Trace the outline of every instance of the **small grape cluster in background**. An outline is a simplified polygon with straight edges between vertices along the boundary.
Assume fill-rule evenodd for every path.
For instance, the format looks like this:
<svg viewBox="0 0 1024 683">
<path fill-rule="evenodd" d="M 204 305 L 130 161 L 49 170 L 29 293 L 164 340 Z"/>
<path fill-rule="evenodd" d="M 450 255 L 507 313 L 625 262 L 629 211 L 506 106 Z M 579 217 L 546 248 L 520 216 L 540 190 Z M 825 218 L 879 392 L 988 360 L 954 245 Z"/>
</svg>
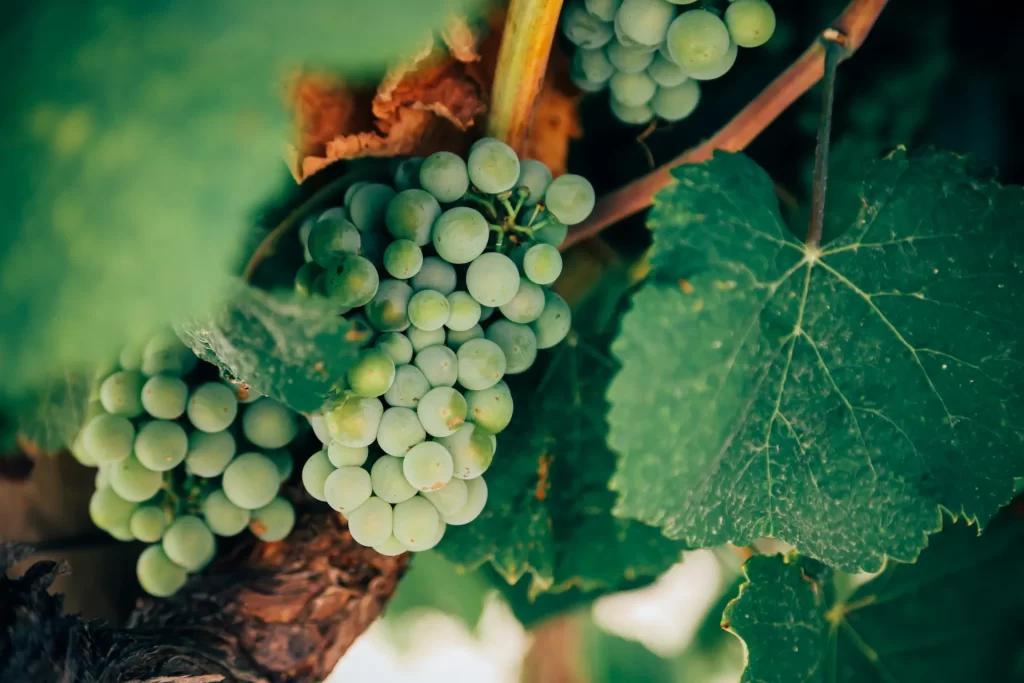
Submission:
<svg viewBox="0 0 1024 683">
<path fill-rule="evenodd" d="M 585 220 L 595 205 L 594 189 L 585 178 L 569 174 L 553 179 L 549 168 L 535 160 L 520 160 L 511 147 L 491 137 L 475 142 L 466 160 L 448 151 L 402 161 L 392 183 L 356 183 L 346 191 L 343 204 L 310 217 L 298 231 L 308 259 L 296 275 L 295 289 L 302 294 L 327 297 L 338 304 L 339 311 L 361 320 L 378 335 L 373 346 L 364 350 L 341 384 L 339 399 L 310 420 L 325 447 L 306 462 L 301 476 L 308 493 L 345 515 L 354 540 L 387 555 L 431 549 L 441 540 L 448 524 L 468 524 L 482 512 L 488 496 L 483 475 L 494 457 L 498 435 L 511 421 L 514 400 L 503 377 L 524 372 L 535 362 L 539 350 L 555 346 L 567 336 L 572 318 L 567 303 L 549 288 L 563 269 L 558 247 L 566 237 L 568 226 Z"/>
<path fill-rule="evenodd" d="M 174 594 L 185 583 L 188 573 L 199 571 L 215 558 L 216 536 L 233 537 L 248 528 L 261 540 L 282 540 L 294 526 L 295 512 L 290 502 L 279 494 L 280 486 L 292 474 L 292 457 L 285 448 L 298 433 L 298 416 L 276 402 L 252 392 L 241 402 L 234 388 L 201 370 L 209 370 L 169 330 L 150 340 L 142 349 L 126 348 L 121 352 L 118 367 L 102 380 L 92 415 L 70 449 L 79 462 L 98 469 L 89 508 L 93 523 L 119 540 L 151 543 L 138 557 L 137 576 L 144 591 L 161 598 Z"/>
<path fill-rule="evenodd" d="M 565 7 L 561 21 L 562 31 L 578 48 L 573 57 L 572 77 L 577 86 L 586 92 L 610 91 L 610 109 L 619 120 L 628 124 L 645 124 L 656 116 L 668 121 L 683 120 L 695 110 L 701 98 L 700 81 L 717 79 L 730 70 L 736 60 L 739 47 L 751 48 L 763 45 L 775 31 L 776 22 L 773 8 L 764 0 L 732 0 L 722 15 L 712 3 L 701 3 L 701 8 L 676 7 L 695 4 L 698 0 L 574 0 Z"/>
</svg>

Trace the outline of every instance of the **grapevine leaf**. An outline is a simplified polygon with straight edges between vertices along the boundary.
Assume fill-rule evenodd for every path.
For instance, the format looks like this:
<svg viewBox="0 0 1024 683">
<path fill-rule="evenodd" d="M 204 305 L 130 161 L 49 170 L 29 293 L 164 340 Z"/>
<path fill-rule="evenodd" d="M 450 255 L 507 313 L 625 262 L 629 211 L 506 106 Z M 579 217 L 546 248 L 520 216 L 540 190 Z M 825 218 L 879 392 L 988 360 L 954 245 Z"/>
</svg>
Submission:
<svg viewBox="0 0 1024 683">
<path fill-rule="evenodd" d="M 1024 568 L 1024 522 L 1018 507 L 996 518 L 979 538 L 978 529 L 963 522 L 952 524 L 932 539 L 915 564 L 893 563 L 886 571 L 858 589 L 844 602 L 834 602 L 828 575 L 807 573 L 807 559 L 796 556 L 754 556 L 744 566 L 747 581 L 723 615 L 723 624 L 746 643 L 749 656 L 743 682 L 780 683 L 842 681 L 869 683 L 945 681 L 963 682 L 1012 680 L 1015 661 L 1021 649 L 1019 609 L 1024 597 L 1019 578 Z"/>
<path fill-rule="evenodd" d="M 11 400 L 21 440 L 44 452 L 58 451 L 70 445 L 87 419 L 89 404 L 95 389 L 95 383 L 84 373 L 66 373 L 58 377 L 52 378 L 43 383 L 40 389 L 16 397 Z"/>
<path fill-rule="evenodd" d="M 141 341 L 169 319 L 203 310 L 215 303 L 252 212 L 285 176 L 280 151 L 290 132 L 279 86 L 288 69 L 309 63 L 363 73 L 415 48 L 451 13 L 470 7 L 470 0 L 438 0 L 313 0 L 309 2 L 218 0 L 123 2 L 83 0 L 72 3 L 27 3 L 5 16 L 0 62 L 17 65 L 17 76 L 0 81 L 0 204 L 7 224 L 0 234 L 0 330 L 0 362 L 6 391 L 15 393 L 67 367 L 76 369 L 105 357 L 128 342 Z"/>
<path fill-rule="evenodd" d="M 477 572 L 463 573 L 436 551 L 414 553 L 410 561 L 410 568 L 400 582 L 394 595 L 388 603 L 385 616 L 392 626 L 400 627 L 407 616 L 417 610 L 437 610 L 455 619 L 471 631 L 475 629 L 482 615 L 487 597 L 494 592 L 494 585 L 483 575 Z"/>
<path fill-rule="evenodd" d="M 330 398 L 363 344 L 369 337 L 369 330 L 359 322 L 349 321 L 337 314 L 337 306 L 326 299 L 264 291 L 238 283 L 235 290 L 236 295 L 212 315 L 185 319 L 177 324 L 177 332 L 201 359 L 215 364 L 231 377 L 246 384 L 257 392 L 275 399 L 300 412 L 310 413 L 317 410 Z"/>
<path fill-rule="evenodd" d="M 886 158 L 846 169 L 830 178 L 826 234 L 838 236 L 819 251 L 807 249 L 782 223 L 770 178 L 745 156 L 720 154 L 707 164 L 676 168 L 677 183 L 660 194 L 648 222 L 654 234 L 653 280 L 637 293 L 612 350 L 623 367 L 610 386 L 610 443 L 621 455 L 612 485 L 620 494 L 615 514 L 659 525 L 667 535 L 701 547 L 773 536 L 792 544 L 801 552 L 847 570 L 879 570 L 886 555 L 911 562 L 941 524 L 940 507 L 984 524 L 1014 495 L 1014 477 L 1024 473 L 1024 319 L 1020 315 L 1024 285 L 1024 192 L 973 176 L 961 158 L 935 152 L 912 158 L 900 149 Z"/>
</svg>

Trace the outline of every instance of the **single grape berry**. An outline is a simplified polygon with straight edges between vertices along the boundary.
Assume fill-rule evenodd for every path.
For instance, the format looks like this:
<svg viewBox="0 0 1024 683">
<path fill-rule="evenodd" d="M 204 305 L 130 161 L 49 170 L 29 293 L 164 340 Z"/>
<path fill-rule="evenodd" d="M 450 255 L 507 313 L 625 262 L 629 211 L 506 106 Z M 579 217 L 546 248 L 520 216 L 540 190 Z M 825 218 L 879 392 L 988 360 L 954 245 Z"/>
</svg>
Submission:
<svg viewBox="0 0 1024 683">
<path fill-rule="evenodd" d="M 724 15 L 725 23 L 734 42 L 741 47 L 751 48 L 761 46 L 769 40 L 775 31 L 776 23 L 776 18 L 772 7 L 763 0 L 736 0 L 727 7 Z"/>
<path fill-rule="evenodd" d="M 458 156 L 450 152 L 443 151 L 432 154 L 425 159 L 420 167 L 419 176 L 420 186 L 441 202 L 450 203 L 459 200 L 469 187 L 469 178 L 467 172 L 466 162 Z"/>
</svg>

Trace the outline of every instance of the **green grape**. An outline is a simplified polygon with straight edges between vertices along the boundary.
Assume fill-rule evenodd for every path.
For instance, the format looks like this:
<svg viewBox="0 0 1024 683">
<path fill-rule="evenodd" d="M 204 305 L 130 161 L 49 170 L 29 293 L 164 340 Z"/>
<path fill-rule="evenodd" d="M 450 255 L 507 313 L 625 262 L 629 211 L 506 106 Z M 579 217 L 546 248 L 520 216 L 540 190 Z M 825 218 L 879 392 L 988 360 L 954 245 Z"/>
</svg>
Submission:
<svg viewBox="0 0 1024 683">
<path fill-rule="evenodd" d="M 578 74 L 576 70 L 573 70 L 570 75 L 573 82 L 581 91 L 588 93 L 596 93 L 601 91 L 606 87 L 607 82 L 598 83 L 589 81 Z"/>
<path fill-rule="evenodd" d="M 185 585 L 187 578 L 187 573 L 184 568 L 174 563 L 167 555 L 161 545 L 155 544 L 148 547 L 139 555 L 136 568 L 137 578 L 141 587 L 149 594 L 155 597 L 162 598 L 170 597 Z"/>
<path fill-rule="evenodd" d="M 312 227 L 309 233 L 307 244 L 311 256 L 314 262 L 320 266 L 327 267 L 334 261 L 344 258 L 347 254 L 358 254 L 361 246 L 361 236 L 356 226 L 350 221 L 343 218 L 325 219 L 321 218 Z"/>
<path fill-rule="evenodd" d="M 686 82 L 688 78 L 687 74 L 673 62 L 659 53 L 647 69 L 647 73 L 655 82 L 658 86 L 668 88 L 674 87 Z"/>
<path fill-rule="evenodd" d="M 399 280 L 388 279 L 380 282 L 379 288 L 371 301 L 365 307 L 364 312 L 371 325 L 380 332 L 403 331 L 409 327 L 408 311 L 408 304 L 414 290 L 406 283 Z M 429 259 L 424 259 L 424 266 Z"/>
<path fill-rule="evenodd" d="M 433 543 L 433 547 L 436 547 L 444 537 L 447 525 L 443 520 L 439 521 L 435 539 Z"/>
<path fill-rule="evenodd" d="M 524 257 L 523 268 L 524 273 L 530 281 L 542 285 L 548 285 L 553 283 L 562 272 L 562 260 L 560 254 L 556 248 L 546 244 L 538 244 L 529 248 Z"/>
<path fill-rule="evenodd" d="M 775 15 L 771 6 L 763 0 L 737 0 L 729 5 L 725 12 L 724 19 L 733 41 L 740 47 L 751 48 L 761 46 L 769 40 L 775 31 L 776 23 Z"/>
<path fill-rule="evenodd" d="M 478 425 L 473 423 L 467 423 L 460 426 L 458 430 L 452 435 L 438 439 L 438 443 L 442 444 L 451 454 L 454 466 L 453 473 L 454 478 L 467 480 L 478 477 L 484 473 L 492 462 L 496 447 L 496 441 L 495 437 Z"/>
<path fill-rule="evenodd" d="M 544 289 L 528 279 L 522 279 L 516 295 L 512 300 L 500 307 L 502 314 L 512 322 L 525 324 L 536 320 L 543 310 L 545 304 Z"/>
<path fill-rule="evenodd" d="M 505 373 L 506 361 L 503 351 L 497 344 L 486 339 L 473 339 L 461 345 L 457 353 L 458 367 L 458 382 L 465 388 L 469 390 L 482 390 L 492 386 L 502 379 Z"/>
<path fill-rule="evenodd" d="M 643 72 L 653 62 L 654 54 L 647 47 L 627 47 L 617 41 L 613 41 L 606 49 L 608 59 L 618 73 L 627 74 L 634 74 Z M 609 82 L 615 75 L 614 71 L 609 77 Z"/>
<path fill-rule="evenodd" d="M 409 408 L 403 407 L 390 407 L 382 416 L 377 436 L 377 442 L 379 446 L 386 454 L 398 457 L 404 456 L 409 449 L 425 440 L 426 434 L 415 412 Z"/>
<path fill-rule="evenodd" d="M 440 514 L 452 514 L 460 510 L 466 503 L 468 499 L 468 488 L 465 481 L 461 478 L 453 478 L 444 486 L 436 491 L 424 492 L 420 494 L 433 505 Z M 458 466 L 456 463 L 456 475 Z"/>
<path fill-rule="evenodd" d="M 529 192 L 524 201 L 524 206 L 533 206 L 541 201 L 545 191 L 552 179 L 552 174 L 549 168 L 542 162 L 531 159 L 521 160 L 519 177 L 515 187 L 526 188 Z M 611 67 L 604 55 L 603 51 L 597 50 L 590 51 L 580 50 L 577 55 L 585 54 L 591 56 L 579 57 L 583 61 L 594 61 L 593 55 L 598 55 L 601 63 L 609 65 L 608 75 L 605 79 L 589 78 L 595 81 L 606 80 L 611 74 Z"/>
<path fill-rule="evenodd" d="M 187 472 L 202 477 L 210 478 L 221 475 L 236 453 L 236 444 L 234 436 L 228 431 L 209 433 L 194 431 L 188 437 L 188 448 L 185 460 Z"/>
<path fill-rule="evenodd" d="M 477 188 L 486 194 L 500 194 L 513 188 L 520 175 L 520 162 L 514 150 L 506 144 L 495 139 L 475 146 L 470 152 L 467 164 L 470 181 Z"/>
<path fill-rule="evenodd" d="M 448 320 L 450 313 L 450 305 L 445 295 L 433 290 L 422 290 L 415 293 L 409 302 L 408 313 L 410 321 L 414 327 L 427 331 L 440 330 Z"/>
<path fill-rule="evenodd" d="M 625 105 L 633 107 L 647 104 L 656 92 L 657 85 L 646 72 L 642 71 L 638 73 L 618 73 L 610 80 L 609 85 L 612 98 Z M 557 213 L 553 212 L 558 217 Z"/>
<path fill-rule="evenodd" d="M 210 433 L 222 431 L 232 424 L 238 412 L 238 401 L 234 391 L 224 384 L 219 382 L 208 382 L 195 389 L 189 399 L 186 410 L 189 420 L 199 430 Z"/>
<path fill-rule="evenodd" d="M 533 240 L 538 243 L 548 244 L 555 247 L 560 246 L 566 238 L 568 233 L 568 226 L 550 217 L 544 226 L 534 231 Z"/>
<path fill-rule="evenodd" d="M 326 297 L 326 279 L 327 275 L 325 271 L 318 274 L 314 280 L 310 292 L 311 295 L 324 296 Z"/>
<path fill-rule="evenodd" d="M 420 369 L 413 365 L 402 365 L 397 368 L 395 381 L 385 394 L 384 399 L 390 406 L 412 408 L 418 404 L 420 400 L 430 389 L 430 384 Z"/>
<path fill-rule="evenodd" d="M 560 222 L 569 225 L 580 223 L 588 217 L 592 211 L 595 204 L 595 193 L 592 185 L 587 179 L 575 174 L 566 174 L 555 179 L 547 189 L 544 200 L 547 210 Z M 524 257 L 524 265 L 530 258 L 529 254 L 535 249 L 539 249 L 545 252 L 552 248 L 548 245 L 538 245 L 531 248 Z M 533 280 L 539 284 L 544 283 Z"/>
<path fill-rule="evenodd" d="M 703 69 L 718 63 L 725 57 L 731 43 L 729 32 L 725 24 L 717 15 L 702 9 L 696 9 L 683 12 L 672 22 L 666 37 L 668 49 L 673 61 L 689 73 L 694 70 Z"/>
<path fill-rule="evenodd" d="M 493 307 L 485 305 L 481 305 L 481 322 L 488 320 L 493 314 L 495 310 L 498 310 L 497 307 Z"/>
<path fill-rule="evenodd" d="M 294 467 L 294 463 L 291 454 L 285 449 L 273 449 L 265 451 L 264 455 L 273 461 L 278 471 L 279 479 L 281 483 L 286 482 L 291 476 Z"/>
<path fill-rule="evenodd" d="M 240 404 L 251 404 L 265 397 L 264 395 L 245 385 L 230 385 L 233 389 Z"/>
<path fill-rule="evenodd" d="M 134 455 L 144 467 L 155 472 L 164 472 L 172 469 L 184 461 L 188 450 L 188 438 L 184 429 L 177 423 L 165 420 L 155 420 L 143 424 L 139 430 L 134 443 Z"/>
<path fill-rule="evenodd" d="M 105 412 L 130 418 L 140 415 L 143 411 L 143 405 L 140 399 L 140 395 L 144 380 L 142 374 L 136 371 L 127 370 L 113 373 L 103 381 L 100 387 L 100 400 Z"/>
<path fill-rule="evenodd" d="M 349 220 L 349 216 L 348 212 L 344 206 L 334 206 L 326 209 L 317 216 L 314 222 L 320 221 Z M 308 243 L 308 230 L 306 236 L 302 239 L 303 243 Z M 310 230 L 313 228 L 310 225 Z"/>
<path fill-rule="evenodd" d="M 466 163 L 458 156 L 450 152 L 442 151 L 428 156 L 422 163 L 419 174 L 419 185 L 441 202 L 449 203 L 454 202 L 461 198 L 468 189 L 469 185 Z"/>
<path fill-rule="evenodd" d="M 249 524 L 251 517 L 250 511 L 236 505 L 230 501 L 222 489 L 218 489 L 209 493 L 203 500 L 201 504 L 201 513 L 208 527 L 214 534 L 224 537 L 232 537 L 242 532 Z"/>
<path fill-rule="evenodd" d="M 102 487 L 96 489 L 91 496 L 89 504 L 89 514 L 92 521 L 99 528 L 105 530 L 128 523 L 137 507 L 136 503 L 127 500 L 118 495 L 111 487 Z"/>
<path fill-rule="evenodd" d="M 394 332 L 390 332 L 382 335 L 376 340 L 376 347 L 388 354 L 396 366 L 411 362 L 413 356 L 414 348 L 410 340 L 405 334 Z"/>
<path fill-rule="evenodd" d="M 133 453 L 128 457 L 112 465 L 108 473 L 111 488 L 123 499 L 133 502 L 141 502 L 150 499 L 160 490 L 163 484 L 163 477 L 162 473 L 151 470 L 141 463 Z"/>
<path fill-rule="evenodd" d="M 409 189 L 419 189 L 419 175 L 420 169 L 424 161 L 423 157 L 411 157 L 400 162 L 395 170 L 394 179 L 394 188 L 400 192 Z"/>
<path fill-rule="evenodd" d="M 343 203 L 346 207 L 350 205 L 355 194 L 364 187 L 371 183 L 364 181 L 356 181 L 347 188 L 343 196 Z"/>
<path fill-rule="evenodd" d="M 453 472 L 453 459 L 448 450 L 438 442 L 428 441 L 419 444 L 410 449 L 402 461 L 403 474 L 409 484 L 420 491 L 436 491 L 441 489 L 451 480 Z"/>
<path fill-rule="evenodd" d="M 129 344 L 122 349 L 119 354 L 119 365 L 124 370 L 140 370 L 142 365 L 143 347 L 136 344 Z"/>
<path fill-rule="evenodd" d="M 329 444 L 332 440 L 323 415 L 319 413 L 308 416 L 308 420 L 313 430 L 316 437 L 324 444 Z"/>
<path fill-rule="evenodd" d="M 323 488 L 326 501 L 332 508 L 347 515 L 356 509 L 370 498 L 373 493 L 370 474 L 364 468 L 357 466 L 346 466 L 335 470 L 328 475 Z"/>
<path fill-rule="evenodd" d="M 321 501 L 326 501 L 325 487 L 326 479 L 337 469 L 329 458 L 327 450 L 320 450 L 308 458 L 303 467 L 301 477 L 305 490 L 314 498 Z"/>
<path fill-rule="evenodd" d="M 685 5 L 694 3 L 699 0 L 667 0 L 676 5 Z M 734 0 L 730 0 L 731 3 Z"/>
<path fill-rule="evenodd" d="M 441 208 L 436 198 L 427 191 L 420 189 L 407 189 L 398 193 L 388 206 L 385 219 L 388 231 L 395 239 L 405 239 L 413 242 L 422 248 L 430 242 L 431 229 L 434 222 L 441 213 Z"/>
<path fill-rule="evenodd" d="M 348 516 L 348 527 L 353 539 L 362 545 L 370 547 L 385 543 L 392 536 L 393 516 L 393 507 L 379 497 L 371 497 L 367 502 L 360 506 Z"/>
<path fill-rule="evenodd" d="M 162 541 L 163 550 L 171 561 L 189 571 L 197 571 L 205 564 L 207 560 L 215 551 L 215 538 L 209 527 L 199 517 L 192 515 L 185 515 L 176 519 L 165 531 Z"/>
<path fill-rule="evenodd" d="M 553 347 L 565 338 L 571 326 L 571 314 L 568 304 L 557 293 L 545 289 L 545 306 L 540 317 L 530 325 L 536 336 L 537 349 L 545 349 Z"/>
<path fill-rule="evenodd" d="M 350 397 L 343 403 L 324 416 L 332 438 L 344 445 L 352 447 L 358 447 L 369 446 L 375 440 L 381 417 L 383 413 L 383 405 L 378 398 L 370 398 Z"/>
<path fill-rule="evenodd" d="M 180 376 L 186 371 L 186 363 L 191 353 L 181 342 L 171 330 L 164 330 L 152 338 L 146 345 L 143 352 L 141 366 L 142 373 L 148 377 L 158 374 L 164 374 Z"/>
<path fill-rule="evenodd" d="M 188 387 L 181 379 L 163 375 L 157 375 L 148 379 L 141 389 L 141 403 L 146 412 L 156 418 L 170 420 L 176 419 L 184 413 L 188 396 Z"/>
<path fill-rule="evenodd" d="M 466 286 L 472 297 L 485 306 L 498 307 L 513 299 L 518 289 L 520 278 L 518 269 L 513 261 L 506 256 L 495 252 L 489 252 L 483 254 L 471 263 L 466 273 Z"/>
<path fill-rule="evenodd" d="M 465 396 L 467 403 L 467 414 L 469 420 L 491 434 L 497 434 L 506 428 L 510 422 L 513 414 L 513 401 L 510 389 L 505 382 L 501 381 L 491 388 L 480 391 L 468 391 Z"/>
<path fill-rule="evenodd" d="M 98 464 L 92 457 L 84 446 L 82 440 L 82 435 L 80 431 L 69 448 L 69 451 L 75 459 L 84 466 L 89 467 L 98 467 Z"/>
<path fill-rule="evenodd" d="M 129 524 L 129 528 L 133 537 L 138 540 L 149 543 L 156 543 L 161 539 L 167 525 L 166 514 L 163 509 L 155 505 L 144 505 L 137 508 L 131 516 Z"/>
<path fill-rule="evenodd" d="M 381 396 L 389 389 L 395 379 L 396 367 L 394 361 L 385 351 L 375 348 L 369 348 L 363 350 L 354 364 L 349 368 L 346 377 L 352 391 L 359 396 L 369 398 Z"/>
<path fill-rule="evenodd" d="M 434 547 L 437 537 L 437 529 L 440 519 L 436 509 L 424 498 L 418 496 L 395 506 L 393 513 L 393 535 L 411 551 L 424 551 Z"/>
<path fill-rule="evenodd" d="M 99 464 L 119 462 L 130 455 L 135 434 L 135 430 L 131 422 L 123 416 L 117 416 L 104 413 L 92 418 L 86 425 L 82 433 L 82 446 L 92 459 Z"/>
<path fill-rule="evenodd" d="M 602 21 L 597 17 L 587 12 L 582 0 L 572 0 L 566 5 L 561 17 L 561 27 L 563 32 L 569 40 L 579 47 L 591 49 L 600 47 L 608 42 L 614 34 L 610 23 Z"/>
<path fill-rule="evenodd" d="M 282 448 L 294 439 L 298 431 L 298 427 L 292 413 L 286 408 L 270 398 L 262 398 L 246 408 L 242 416 L 242 429 L 246 439 L 259 448 L 268 449 Z"/>
<path fill-rule="evenodd" d="M 237 506 L 250 510 L 264 506 L 272 500 L 280 487 L 280 479 L 277 467 L 271 459 L 259 453 L 252 452 L 239 455 L 225 469 L 222 479 L 222 487 L 229 500 Z"/>
<path fill-rule="evenodd" d="M 677 121 L 688 117 L 695 109 L 699 103 L 701 92 L 700 87 L 696 81 L 688 80 L 681 85 L 669 88 L 665 87 L 660 88 L 650 103 L 653 113 L 668 121 Z"/>
<path fill-rule="evenodd" d="M 416 490 L 406 479 L 402 469 L 403 459 L 387 455 L 383 455 L 373 465 L 370 471 L 373 493 L 384 501 L 394 504 L 407 500 L 415 495 Z"/>
<path fill-rule="evenodd" d="M 378 554 L 386 556 L 395 556 L 400 555 L 408 550 L 393 534 L 384 542 L 373 546 L 373 550 L 377 552 Z"/>
<path fill-rule="evenodd" d="M 451 330 L 458 331 L 467 331 L 476 325 L 479 321 L 481 313 L 481 308 L 478 302 L 467 292 L 458 291 L 450 293 L 447 298 L 450 310 L 450 315 L 445 325 Z"/>
<path fill-rule="evenodd" d="M 341 259 L 329 262 L 325 270 L 325 289 L 327 296 L 341 305 L 351 308 L 366 305 L 376 294 L 380 283 L 377 269 L 369 259 L 353 254 L 348 254 Z"/>
<path fill-rule="evenodd" d="M 439 256 L 451 264 L 463 264 L 468 263 L 484 252 L 490 235 L 490 229 L 484 216 L 474 208 L 460 206 L 448 209 L 436 220 L 432 229 L 432 242 Z"/>
<path fill-rule="evenodd" d="M 633 107 L 625 105 L 620 102 L 613 97 L 610 97 L 610 108 L 612 112 L 618 119 L 624 123 L 634 125 L 640 125 L 648 123 L 653 117 L 653 112 L 647 104 Z"/>
<path fill-rule="evenodd" d="M 432 387 L 452 387 L 458 379 L 458 366 L 456 353 L 446 346 L 432 346 L 419 351 L 412 362 L 422 373 Z"/>
<path fill-rule="evenodd" d="M 450 330 L 447 336 L 447 346 L 456 352 L 461 346 L 461 345 L 473 339 L 485 338 L 484 332 L 482 326 L 478 324 L 465 331 L 460 331 Z"/>
<path fill-rule="evenodd" d="M 433 330 L 427 330 L 414 326 L 408 329 L 406 334 L 412 346 L 413 351 L 417 353 L 422 350 L 431 346 L 440 345 L 445 343 L 445 331 L 443 327 Z"/>
<path fill-rule="evenodd" d="M 422 398 L 417 406 L 417 415 L 426 432 L 432 436 L 437 437 L 447 436 L 453 433 L 465 420 L 467 412 L 467 402 L 461 393 L 450 387 L 442 386 L 433 389 Z"/>
<path fill-rule="evenodd" d="M 387 185 L 378 183 L 370 183 L 360 188 L 352 196 L 348 208 L 352 221 L 361 233 L 369 233 L 385 226 L 385 218 L 389 204 L 396 195 L 395 189 Z"/>
<path fill-rule="evenodd" d="M 585 0 L 584 4 L 587 11 L 602 21 L 607 22 L 613 21 L 620 5 L 622 4 L 622 0 Z"/>
<path fill-rule="evenodd" d="M 464 525 L 470 523 L 478 517 L 486 505 L 488 494 L 487 484 L 482 476 L 466 481 L 468 492 L 466 504 L 454 514 L 442 515 L 442 522 L 451 525 Z"/>
<path fill-rule="evenodd" d="M 675 7 L 665 0 L 622 0 L 621 6 L 616 14 L 615 19 L 623 33 L 639 44 L 650 46 L 656 46 L 665 40 L 669 26 L 676 15 Z"/>
<path fill-rule="evenodd" d="M 252 519 L 249 526 L 254 535 L 261 540 L 267 542 L 275 542 L 284 539 L 293 529 L 296 517 L 295 510 L 292 504 L 285 498 L 278 496 L 265 506 L 252 511 L 251 515 Z"/>
<path fill-rule="evenodd" d="M 735 63 L 738 55 L 738 49 L 735 43 L 731 43 L 724 57 L 717 62 L 701 69 L 693 69 L 688 71 L 688 75 L 694 80 L 703 81 L 717 79 L 729 71 Z"/>
<path fill-rule="evenodd" d="M 536 359 L 538 347 L 535 333 L 529 326 L 512 322 L 508 320 L 498 320 L 491 324 L 487 330 L 486 337 L 500 347 L 506 358 L 506 374 L 520 374 L 532 366 Z"/>
<path fill-rule="evenodd" d="M 400 239 L 394 241 L 384 250 L 383 263 L 385 269 L 392 277 L 402 280 L 410 279 L 418 273 L 422 266 L 424 257 L 421 248 L 410 240 Z"/>
<path fill-rule="evenodd" d="M 427 289 L 437 291 L 446 296 L 455 290 L 457 282 L 457 275 L 453 266 L 441 258 L 432 256 L 425 258 L 421 270 L 411 279 L 412 290 L 419 291 Z"/>
<path fill-rule="evenodd" d="M 329 461 L 336 468 L 355 466 L 361 466 L 367 461 L 369 451 L 368 447 L 351 447 L 331 441 L 326 451 Z"/>
</svg>

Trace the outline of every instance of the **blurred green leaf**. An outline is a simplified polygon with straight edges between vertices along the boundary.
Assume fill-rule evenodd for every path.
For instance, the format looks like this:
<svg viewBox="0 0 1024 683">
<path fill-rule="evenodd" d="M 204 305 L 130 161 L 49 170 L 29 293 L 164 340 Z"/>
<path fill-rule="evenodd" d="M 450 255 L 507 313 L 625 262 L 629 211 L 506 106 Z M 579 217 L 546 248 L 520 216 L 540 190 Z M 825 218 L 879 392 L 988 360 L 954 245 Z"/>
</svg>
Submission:
<svg viewBox="0 0 1024 683">
<path fill-rule="evenodd" d="M 13 402 L 20 437 L 43 451 L 52 452 L 70 446 L 87 419 L 89 404 L 94 392 L 95 384 L 91 378 L 83 373 L 68 373 L 43 382 L 41 389 L 16 397 Z"/>
<path fill-rule="evenodd" d="M 591 621 L 588 620 L 582 630 L 583 649 L 585 657 L 585 665 L 589 675 L 588 683 L 675 683 L 678 679 L 672 663 L 647 649 L 643 644 L 607 633 Z"/>
<path fill-rule="evenodd" d="M 411 613 L 422 609 L 439 611 L 455 619 L 472 632 L 479 622 L 487 596 L 494 592 L 494 585 L 478 572 L 463 572 L 436 551 L 413 553 L 408 571 L 399 583 L 396 592 L 386 607 L 385 618 L 391 622 L 399 622 Z"/>
</svg>

